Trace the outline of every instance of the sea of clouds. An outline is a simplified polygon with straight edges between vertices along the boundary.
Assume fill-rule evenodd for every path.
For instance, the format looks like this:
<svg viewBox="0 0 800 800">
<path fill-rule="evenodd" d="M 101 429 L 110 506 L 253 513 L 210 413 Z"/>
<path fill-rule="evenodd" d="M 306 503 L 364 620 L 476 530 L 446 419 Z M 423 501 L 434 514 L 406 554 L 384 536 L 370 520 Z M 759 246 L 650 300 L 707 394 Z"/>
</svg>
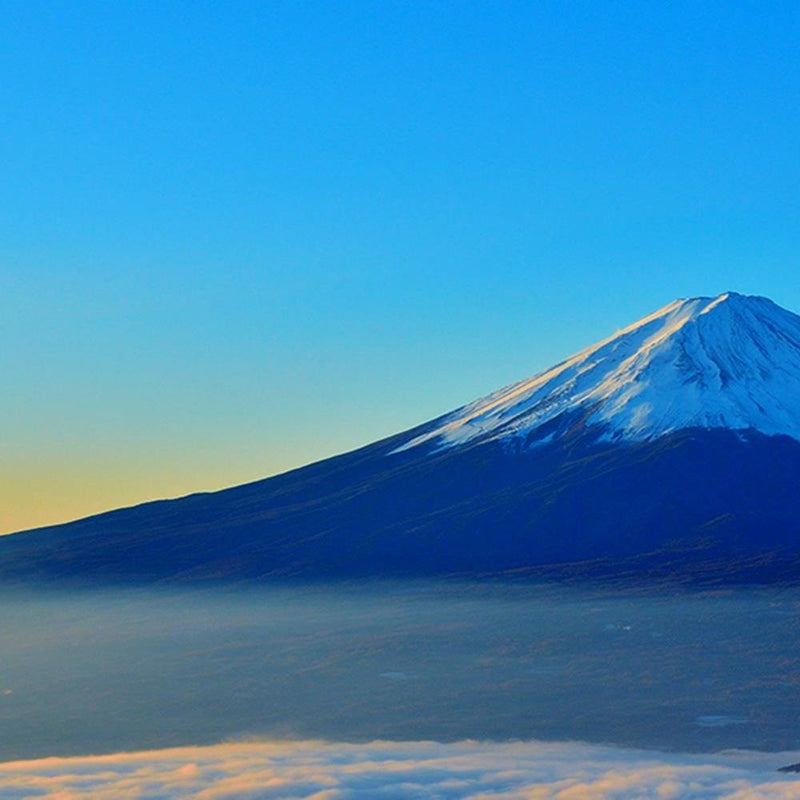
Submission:
<svg viewBox="0 0 800 800">
<path fill-rule="evenodd" d="M 372 742 L 364 745 L 313 741 L 250 741 L 88 757 L 49 758 L 0 764 L 0 799 L 45 798 L 56 800 L 127 800 L 131 799 L 264 800 L 371 798 L 390 800 L 437 798 L 444 800 L 531 800 L 535 799 L 588 800 L 595 798 L 722 798 L 744 800 L 800 798 L 800 776 L 775 772 L 778 767 L 800 760 L 800 753 L 770 754 L 740 751 L 711 755 L 676 755 L 576 743 L 513 742 L 499 743 Z"/>
</svg>

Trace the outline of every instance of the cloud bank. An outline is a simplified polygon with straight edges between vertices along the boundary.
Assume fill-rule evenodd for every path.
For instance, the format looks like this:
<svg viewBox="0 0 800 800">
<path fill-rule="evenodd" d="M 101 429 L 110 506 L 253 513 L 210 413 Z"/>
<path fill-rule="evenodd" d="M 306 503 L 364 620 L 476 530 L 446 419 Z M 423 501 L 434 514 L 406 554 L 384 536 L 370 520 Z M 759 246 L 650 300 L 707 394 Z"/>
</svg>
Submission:
<svg viewBox="0 0 800 800">
<path fill-rule="evenodd" d="M 0 799 L 47 798 L 54 800 L 279 800 L 345 800 L 349 798 L 387 800 L 420 800 L 427 797 L 448 800 L 536 800 L 547 798 L 566 800 L 656 798 L 660 799 L 800 800 L 800 777 L 776 773 L 777 767 L 800 760 L 799 753 L 770 754 L 743 752 L 700 756 L 664 754 L 574 743 L 376 742 L 363 745 L 298 740 L 294 742 L 243 742 L 87 757 L 53 758 L 0 764 Z"/>
</svg>

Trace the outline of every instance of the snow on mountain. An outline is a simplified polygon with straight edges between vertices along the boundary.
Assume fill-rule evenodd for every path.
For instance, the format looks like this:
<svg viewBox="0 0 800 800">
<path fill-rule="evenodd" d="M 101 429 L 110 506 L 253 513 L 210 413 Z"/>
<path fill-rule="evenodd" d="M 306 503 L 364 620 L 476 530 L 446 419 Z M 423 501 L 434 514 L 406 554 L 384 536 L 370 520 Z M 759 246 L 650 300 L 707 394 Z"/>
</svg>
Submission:
<svg viewBox="0 0 800 800">
<path fill-rule="evenodd" d="M 527 435 L 566 412 L 579 412 L 587 424 L 603 425 L 603 439 L 647 440 L 681 429 L 693 427 L 757 431 L 769 435 L 785 434 L 800 441 L 800 317 L 761 297 L 726 293 L 715 298 L 703 297 L 677 300 L 599 343 L 580 352 L 548 370 L 511 385 L 459 409 L 444 418 L 441 425 L 405 443 L 398 452 L 428 442 L 441 447 Z M 559 434 L 551 432 L 543 441 Z"/>
</svg>

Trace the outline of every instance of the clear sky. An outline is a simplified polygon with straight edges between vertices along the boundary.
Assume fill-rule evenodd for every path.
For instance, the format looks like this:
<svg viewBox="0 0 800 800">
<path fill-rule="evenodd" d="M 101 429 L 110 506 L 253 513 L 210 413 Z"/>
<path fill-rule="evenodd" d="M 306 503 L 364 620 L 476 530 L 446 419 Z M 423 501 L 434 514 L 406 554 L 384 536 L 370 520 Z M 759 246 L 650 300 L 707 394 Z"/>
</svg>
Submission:
<svg viewBox="0 0 800 800">
<path fill-rule="evenodd" d="M 58 521 L 133 502 L 221 487 L 273 474 L 395 433 L 549 365 L 677 297 L 735 291 L 765 295 L 800 312 L 800 11 L 796 2 L 339 2 L 82 2 L 3 2 L 0 41 L 0 284 L 3 392 L 0 396 L 0 532 Z"/>
</svg>

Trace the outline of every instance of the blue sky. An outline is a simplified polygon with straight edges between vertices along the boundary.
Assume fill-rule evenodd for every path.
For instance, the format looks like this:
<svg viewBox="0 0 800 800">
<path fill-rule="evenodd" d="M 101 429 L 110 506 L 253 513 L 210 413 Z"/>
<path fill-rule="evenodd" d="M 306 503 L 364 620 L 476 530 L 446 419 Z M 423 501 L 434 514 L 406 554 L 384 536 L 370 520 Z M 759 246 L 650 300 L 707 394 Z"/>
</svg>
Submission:
<svg viewBox="0 0 800 800">
<path fill-rule="evenodd" d="M 766 295 L 799 312 L 800 12 L 795 3 L 433 2 L 329 3 L 50 2 L 2 3 L 0 167 L 2 351 L 0 530 L 8 531 L 157 497 L 211 489 L 271 474 L 392 434 L 544 367 L 678 297 L 736 291 Z"/>
</svg>

